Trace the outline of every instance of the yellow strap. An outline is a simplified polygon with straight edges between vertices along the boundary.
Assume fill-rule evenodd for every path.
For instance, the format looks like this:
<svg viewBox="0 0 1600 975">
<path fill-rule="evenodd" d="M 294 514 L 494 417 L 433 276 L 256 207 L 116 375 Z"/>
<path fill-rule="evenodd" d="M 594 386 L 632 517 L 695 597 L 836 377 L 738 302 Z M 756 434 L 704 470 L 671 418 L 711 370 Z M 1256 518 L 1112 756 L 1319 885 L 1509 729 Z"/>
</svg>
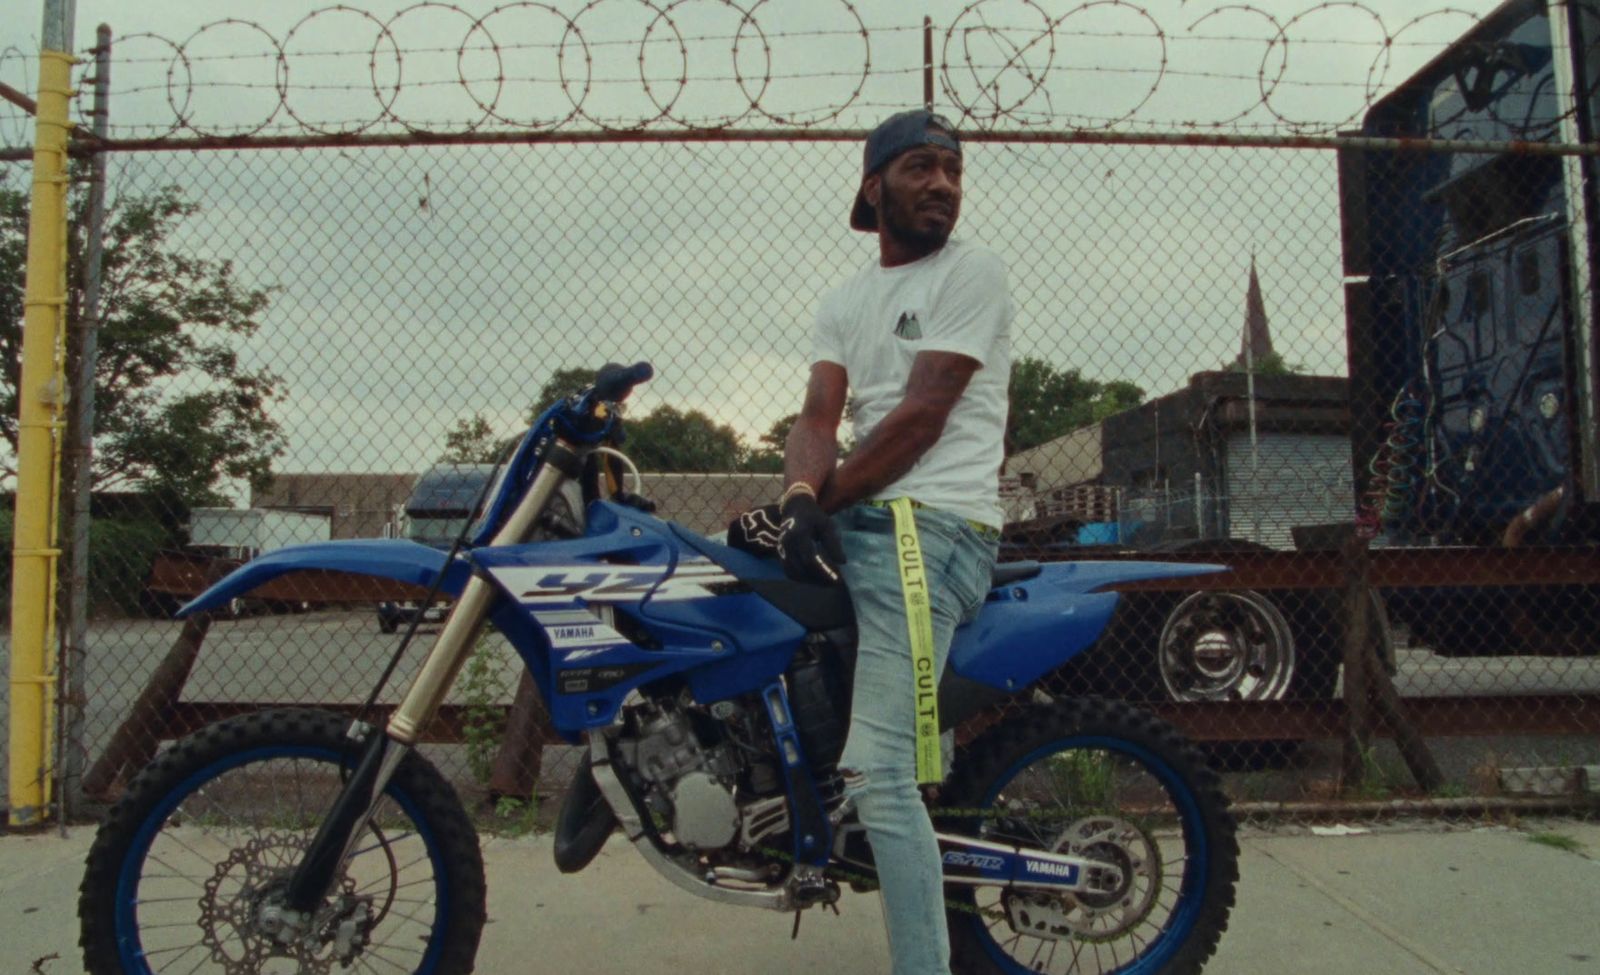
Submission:
<svg viewBox="0 0 1600 975">
<path fill-rule="evenodd" d="M 914 674 L 916 741 L 916 776 L 919 784 L 937 784 L 943 777 L 937 698 L 937 687 L 930 599 L 912 503 L 909 498 L 896 498 L 888 504 L 894 518 L 900 574 L 908 627 Z"/>
</svg>

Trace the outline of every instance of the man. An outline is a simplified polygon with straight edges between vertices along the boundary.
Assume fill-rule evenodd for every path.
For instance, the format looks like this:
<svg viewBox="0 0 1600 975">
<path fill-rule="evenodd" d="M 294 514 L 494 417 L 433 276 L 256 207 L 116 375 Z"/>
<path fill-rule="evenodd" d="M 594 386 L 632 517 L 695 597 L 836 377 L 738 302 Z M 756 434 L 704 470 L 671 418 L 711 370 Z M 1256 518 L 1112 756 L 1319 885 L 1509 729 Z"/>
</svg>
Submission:
<svg viewBox="0 0 1600 975">
<path fill-rule="evenodd" d="M 998 496 L 1010 366 L 1009 330 L 1013 314 L 1003 261 L 986 249 L 951 239 L 962 199 L 962 154 L 958 135 L 946 119 L 922 110 L 889 117 L 867 137 L 863 177 L 851 215 L 852 228 L 878 234 L 878 258 L 823 298 L 817 314 L 811 374 L 803 408 L 786 441 L 781 551 L 790 576 L 846 583 L 856 610 L 858 648 L 850 730 L 839 767 L 875 854 L 895 974 L 942 975 L 950 970 L 939 851 L 918 787 L 918 721 L 927 655 L 911 632 L 920 609 L 909 610 L 902 574 L 910 518 L 931 616 L 932 686 L 942 672 L 954 628 L 976 613 L 987 591 L 1003 516 Z M 840 464 L 836 437 L 849 391 L 852 395 L 857 448 Z"/>
</svg>

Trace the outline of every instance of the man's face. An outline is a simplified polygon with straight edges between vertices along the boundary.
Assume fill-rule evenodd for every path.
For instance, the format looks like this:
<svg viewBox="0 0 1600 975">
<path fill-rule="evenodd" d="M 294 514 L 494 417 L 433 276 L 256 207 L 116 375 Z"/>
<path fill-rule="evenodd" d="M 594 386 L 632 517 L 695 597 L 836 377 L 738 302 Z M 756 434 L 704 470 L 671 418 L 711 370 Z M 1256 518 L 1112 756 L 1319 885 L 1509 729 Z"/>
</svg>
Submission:
<svg viewBox="0 0 1600 975">
<path fill-rule="evenodd" d="M 944 246 L 958 220 L 961 197 L 962 160 L 960 154 L 940 146 L 925 145 L 904 153 L 895 159 L 878 176 L 878 199 L 875 205 L 880 216 L 880 232 L 918 249 L 932 250 Z"/>
</svg>

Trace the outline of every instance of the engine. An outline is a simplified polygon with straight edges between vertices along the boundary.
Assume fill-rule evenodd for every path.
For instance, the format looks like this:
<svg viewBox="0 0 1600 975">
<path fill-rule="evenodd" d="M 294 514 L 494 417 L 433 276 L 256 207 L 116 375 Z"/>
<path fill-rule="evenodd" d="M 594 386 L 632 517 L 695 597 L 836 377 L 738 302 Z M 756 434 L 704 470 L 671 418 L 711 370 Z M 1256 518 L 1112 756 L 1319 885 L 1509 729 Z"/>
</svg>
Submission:
<svg viewBox="0 0 1600 975">
<path fill-rule="evenodd" d="M 643 788 L 646 801 L 661 827 L 683 846 L 703 852 L 732 848 L 749 852 L 767 838 L 788 829 L 789 816 L 771 745 L 764 743 L 748 708 L 736 702 L 720 702 L 705 710 L 682 699 L 665 702 L 646 702 L 631 709 L 630 723 L 634 731 L 619 739 L 621 756 Z"/>
<path fill-rule="evenodd" d="M 774 838 L 790 830 L 791 822 L 782 771 L 765 706 L 758 695 L 701 706 L 686 694 L 639 701 L 628 709 L 628 733 L 618 739 L 623 762 L 630 767 L 658 826 L 683 846 L 704 854 L 722 850 L 724 863 L 772 846 L 788 847 Z M 801 647 L 784 678 L 792 716 L 825 809 L 834 809 L 843 798 L 835 767 L 844 743 L 848 709 L 848 685 L 839 681 L 840 664 L 820 637 Z"/>
</svg>

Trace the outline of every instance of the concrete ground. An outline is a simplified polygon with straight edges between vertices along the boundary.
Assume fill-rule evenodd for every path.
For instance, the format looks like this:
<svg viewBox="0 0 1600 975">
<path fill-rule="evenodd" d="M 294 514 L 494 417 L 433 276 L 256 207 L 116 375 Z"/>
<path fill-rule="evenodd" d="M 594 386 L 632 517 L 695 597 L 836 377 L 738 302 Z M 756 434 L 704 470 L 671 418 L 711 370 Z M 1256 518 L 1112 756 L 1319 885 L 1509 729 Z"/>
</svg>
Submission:
<svg viewBox="0 0 1600 975">
<path fill-rule="evenodd" d="M 1342 829 L 1253 831 L 1244 836 L 1238 902 L 1228 931 L 1206 972 L 1230 975 L 1456 975 L 1600 975 L 1600 824 L 1561 819 L 1472 828 L 1429 825 L 1358 827 L 1345 836 Z M 479 972 L 716 973 L 830 971 L 845 975 L 877 975 L 888 970 L 877 897 L 846 894 L 839 917 L 817 911 L 806 914 L 797 941 L 790 941 L 792 917 L 721 906 L 688 895 L 657 875 L 616 836 L 588 872 L 564 877 L 551 864 L 548 836 L 484 839 L 491 912 L 477 963 Z M 0 835 L 0 973 L 78 974 L 76 891 L 92 828 L 57 833 Z"/>
</svg>

